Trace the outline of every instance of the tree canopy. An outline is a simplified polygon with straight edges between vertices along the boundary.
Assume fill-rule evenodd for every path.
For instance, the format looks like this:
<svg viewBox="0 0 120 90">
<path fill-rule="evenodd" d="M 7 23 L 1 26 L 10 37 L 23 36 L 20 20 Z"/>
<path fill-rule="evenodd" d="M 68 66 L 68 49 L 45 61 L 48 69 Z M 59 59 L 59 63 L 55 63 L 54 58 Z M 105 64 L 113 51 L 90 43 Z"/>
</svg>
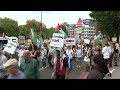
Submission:
<svg viewBox="0 0 120 90">
<path fill-rule="evenodd" d="M 6 18 L 0 18 L 0 27 L 3 28 L 5 33 L 9 36 L 18 36 L 19 32 L 18 25 L 17 21 L 16 21 L 12 19 L 8 18 L 4 17 Z"/>
<path fill-rule="evenodd" d="M 97 30 L 101 31 L 102 33 L 102 34 L 106 35 L 110 37 L 117 36 L 117 38 L 120 34 L 119 29 L 120 31 L 120 11 L 91 11 L 90 16 L 94 19 L 96 20 L 97 24 Z"/>
<path fill-rule="evenodd" d="M 19 35 L 27 37 L 26 38 L 26 39 L 30 38 L 30 29 L 28 23 L 27 25 L 27 21 L 26 20 L 26 24 L 22 25 L 19 25 L 18 27 L 18 22 L 12 19 L 6 17 L 4 18 L 0 18 L 0 30 L 1 30 L 0 34 L 4 33 L 3 32 L 8 36 L 14 36 L 19 37 Z M 55 32 L 55 28 L 54 27 L 46 28 L 46 26 L 43 22 L 42 24 L 42 34 L 44 39 L 47 39 L 52 38 L 53 33 Z M 40 31 L 41 22 L 34 19 L 30 20 L 28 20 L 31 24 L 34 30 L 35 34 L 39 37 L 41 32 Z M 67 22 L 61 24 L 60 25 L 64 32 L 65 31 L 67 34 L 66 26 Z"/>
</svg>

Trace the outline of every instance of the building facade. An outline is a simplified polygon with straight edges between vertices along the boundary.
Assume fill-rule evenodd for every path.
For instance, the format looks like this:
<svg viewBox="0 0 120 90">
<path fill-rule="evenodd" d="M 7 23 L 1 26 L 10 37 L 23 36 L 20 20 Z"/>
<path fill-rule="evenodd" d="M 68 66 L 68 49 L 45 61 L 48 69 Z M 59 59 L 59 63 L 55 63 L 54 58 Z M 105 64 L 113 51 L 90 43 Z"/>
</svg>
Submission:
<svg viewBox="0 0 120 90">
<path fill-rule="evenodd" d="M 78 24 L 70 24 L 68 28 L 68 35 L 71 37 L 73 37 L 77 39 L 78 41 L 81 36 L 83 39 L 90 39 L 94 38 L 96 32 L 95 31 L 96 27 L 96 23 L 95 20 L 91 19 L 85 19 L 83 20 L 79 18 L 78 22 L 76 23 Z"/>
<path fill-rule="evenodd" d="M 95 27 L 84 27 L 81 33 L 81 37 L 85 39 L 94 39 L 95 35 Z"/>
</svg>

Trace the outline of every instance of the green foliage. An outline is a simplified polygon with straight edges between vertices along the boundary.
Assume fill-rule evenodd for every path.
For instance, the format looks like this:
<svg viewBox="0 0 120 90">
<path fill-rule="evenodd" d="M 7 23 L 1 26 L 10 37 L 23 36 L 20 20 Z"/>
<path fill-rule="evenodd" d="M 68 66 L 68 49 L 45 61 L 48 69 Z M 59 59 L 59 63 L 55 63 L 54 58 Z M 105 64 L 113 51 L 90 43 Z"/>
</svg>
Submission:
<svg viewBox="0 0 120 90">
<path fill-rule="evenodd" d="M 8 18 L 4 17 L 6 18 L 0 18 L 0 27 L 4 29 L 4 30 L 8 37 L 9 36 L 17 36 L 18 37 L 19 32 L 18 25 L 17 21 L 16 21 L 12 19 Z"/>
<path fill-rule="evenodd" d="M 101 31 L 102 33 L 110 37 L 117 36 L 120 34 L 119 29 L 120 31 L 120 11 L 92 11 L 90 14 L 90 16 L 96 20 L 97 22 L 97 30 Z"/>
<path fill-rule="evenodd" d="M 0 28 L 3 28 L 7 36 L 15 36 L 19 37 L 19 35 L 27 37 L 26 38 L 26 39 L 30 38 L 30 32 L 31 32 L 28 23 L 27 25 L 27 21 L 26 19 L 26 24 L 18 26 L 18 25 L 17 21 L 16 21 L 12 19 L 8 18 L 4 17 L 6 18 L 0 18 Z M 55 32 L 55 28 L 54 27 L 46 28 L 46 26 L 43 22 L 42 24 L 42 34 L 44 39 L 47 39 L 52 38 L 53 33 Z M 39 38 L 40 32 L 40 27 L 41 23 L 40 25 L 41 22 L 34 19 L 30 20 L 28 20 L 32 25 L 32 26 L 34 29 L 34 31 Z M 66 22 L 60 25 L 64 32 L 67 33 L 66 27 L 67 23 Z"/>
</svg>

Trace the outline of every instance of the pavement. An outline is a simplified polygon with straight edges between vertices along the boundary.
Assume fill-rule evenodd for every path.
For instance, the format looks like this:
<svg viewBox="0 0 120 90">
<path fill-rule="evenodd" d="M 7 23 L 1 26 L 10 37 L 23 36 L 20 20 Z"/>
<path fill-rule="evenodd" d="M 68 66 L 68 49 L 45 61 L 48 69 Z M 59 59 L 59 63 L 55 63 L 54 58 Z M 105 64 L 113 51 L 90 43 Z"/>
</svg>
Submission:
<svg viewBox="0 0 120 90">
<path fill-rule="evenodd" d="M 73 69 L 70 73 L 70 79 L 79 79 L 83 72 L 84 70 L 85 72 L 85 66 L 83 62 L 81 66 L 81 67 L 76 68 L 76 63 L 77 62 L 73 61 Z M 48 64 L 48 61 L 47 63 L 47 67 L 43 69 L 41 67 L 41 62 L 40 65 L 40 70 L 39 68 L 40 74 L 40 79 L 51 79 L 52 72 L 55 70 L 51 69 L 50 68 Z"/>
<path fill-rule="evenodd" d="M 82 67 L 76 68 L 76 63 L 77 62 L 73 61 L 73 69 L 70 73 L 70 79 L 86 79 L 86 78 L 89 73 L 90 72 L 85 72 L 85 65 L 83 62 L 81 66 Z M 49 65 L 47 61 L 47 65 L 46 68 L 41 68 L 42 66 L 41 62 L 40 65 L 40 70 L 39 68 L 40 74 L 40 79 L 51 79 L 51 75 L 54 70 L 49 68 Z M 110 71 L 114 70 L 112 73 L 112 78 L 110 79 L 120 79 L 120 61 L 119 59 L 118 66 L 114 66 L 111 68 L 109 68 Z"/>
</svg>

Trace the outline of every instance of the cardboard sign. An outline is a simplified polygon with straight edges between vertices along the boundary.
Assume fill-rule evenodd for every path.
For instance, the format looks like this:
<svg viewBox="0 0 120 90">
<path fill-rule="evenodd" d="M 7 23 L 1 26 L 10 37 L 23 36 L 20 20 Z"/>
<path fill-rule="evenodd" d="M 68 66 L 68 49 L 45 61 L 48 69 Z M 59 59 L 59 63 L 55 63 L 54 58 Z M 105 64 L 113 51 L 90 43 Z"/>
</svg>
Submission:
<svg viewBox="0 0 120 90">
<path fill-rule="evenodd" d="M 3 51 L 10 53 L 10 54 L 14 54 L 15 51 L 17 47 L 17 43 L 14 42 L 9 40 Z"/>
<path fill-rule="evenodd" d="M 20 36 L 19 38 L 19 42 L 20 44 L 24 44 L 25 42 L 25 36 Z"/>
<path fill-rule="evenodd" d="M 77 44 L 76 43 L 76 42 L 75 38 L 66 38 L 65 41 L 66 46 L 69 46 Z"/>
<path fill-rule="evenodd" d="M 112 41 L 114 42 L 117 41 L 117 37 L 112 37 Z"/>
<path fill-rule="evenodd" d="M 84 39 L 84 43 L 89 44 L 90 44 L 90 40 L 88 39 Z"/>
<path fill-rule="evenodd" d="M 54 33 L 53 36 L 53 38 L 59 38 L 64 39 L 64 34 Z"/>
<path fill-rule="evenodd" d="M 50 44 L 50 46 L 57 47 L 63 47 L 64 43 L 64 39 L 58 38 L 52 38 Z"/>
</svg>

